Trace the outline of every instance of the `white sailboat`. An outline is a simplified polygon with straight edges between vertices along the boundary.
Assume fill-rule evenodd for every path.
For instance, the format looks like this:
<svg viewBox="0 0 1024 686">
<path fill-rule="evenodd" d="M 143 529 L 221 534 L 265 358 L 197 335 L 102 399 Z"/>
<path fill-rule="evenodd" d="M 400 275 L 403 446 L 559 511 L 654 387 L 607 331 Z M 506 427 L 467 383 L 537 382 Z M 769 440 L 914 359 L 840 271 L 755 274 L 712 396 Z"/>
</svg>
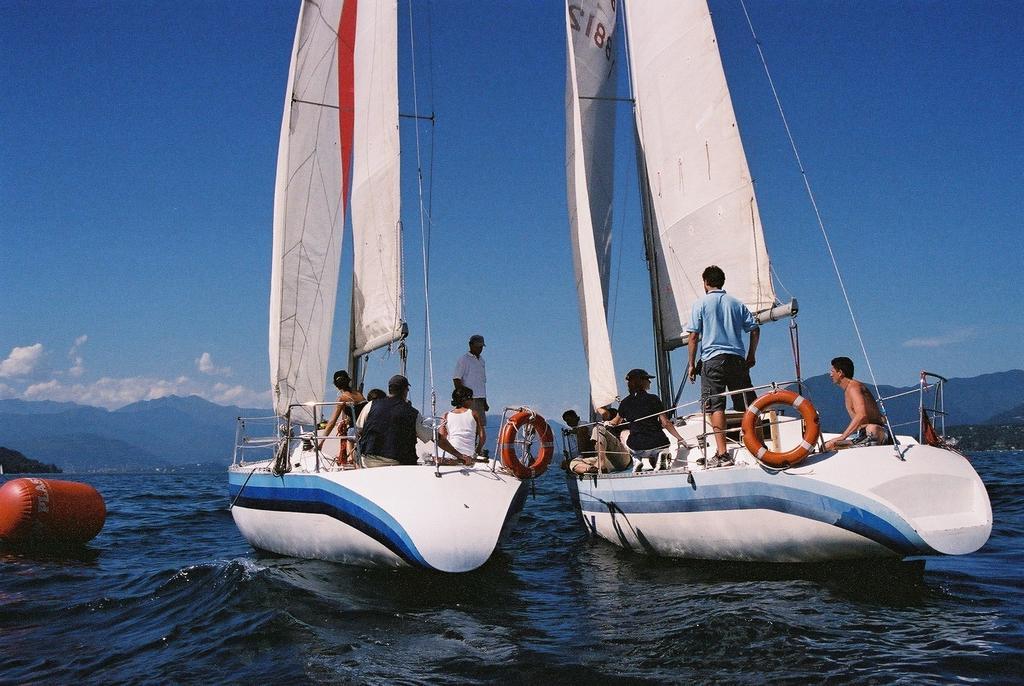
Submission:
<svg viewBox="0 0 1024 686">
<path fill-rule="evenodd" d="M 506 463 L 481 459 L 472 466 L 442 466 L 435 457 L 425 464 L 344 470 L 334 463 L 342 438 L 327 437 L 318 451 L 315 427 L 325 408 L 334 409 L 324 398 L 340 264 L 346 202 L 350 187 L 353 253 L 350 359 L 353 379 L 359 379 L 357 360 L 371 352 L 404 340 L 407 328 L 403 320 L 399 182 L 400 178 L 396 0 L 304 0 L 301 5 L 290 66 L 279 148 L 275 197 L 273 266 L 270 313 L 270 359 L 275 418 L 240 420 L 235 458 L 228 474 L 232 516 L 241 533 L 254 547 L 281 554 L 370 566 L 406 566 L 461 573 L 482 566 L 513 527 L 525 500 L 529 478 L 541 474 L 543 461 L 524 451 L 524 463 L 508 463 L 516 450 L 501 450 Z M 520 428 L 523 435 L 539 424 L 528 415 Z M 513 430 L 502 435 L 516 443 Z M 261 424 L 269 435 L 257 437 Z"/>
<path fill-rule="evenodd" d="M 796 302 L 780 303 L 774 289 L 756 200 L 706 0 L 568 0 L 566 18 L 568 69 L 566 104 L 568 194 L 583 337 L 594 409 L 619 399 L 606 316 L 612 172 L 608 155 L 612 148 L 617 60 L 613 42 L 617 27 L 624 27 L 630 79 L 655 333 L 658 390 L 665 407 L 680 409 L 672 384 L 671 351 L 685 345 L 690 306 L 703 293 L 701 271 L 712 263 L 725 269 L 728 292 L 743 301 L 762 323 L 797 314 Z M 931 426 L 924 410 L 919 438 L 897 436 L 896 444 L 823 452 L 812 405 L 796 394 L 780 395 L 788 383 L 771 384 L 758 390 L 800 409 L 798 418 L 770 414 L 770 440 L 764 446 L 751 430 L 739 437 L 740 422 L 752 429 L 758 413 L 729 413 L 731 467 L 703 468 L 697 460 L 716 453 L 706 416 L 692 410 L 674 421 L 686 445 L 672 443 L 655 466 L 639 464 L 623 472 L 566 476 L 568 489 L 582 526 L 590 533 L 630 550 L 668 557 L 773 562 L 812 562 L 824 560 L 971 553 L 986 543 L 992 527 L 991 505 L 984 485 L 966 458 L 955 452 L 920 440 Z M 921 396 L 941 389 L 942 377 L 922 377 Z M 574 443 L 566 433 L 567 451 L 574 452 Z"/>
</svg>

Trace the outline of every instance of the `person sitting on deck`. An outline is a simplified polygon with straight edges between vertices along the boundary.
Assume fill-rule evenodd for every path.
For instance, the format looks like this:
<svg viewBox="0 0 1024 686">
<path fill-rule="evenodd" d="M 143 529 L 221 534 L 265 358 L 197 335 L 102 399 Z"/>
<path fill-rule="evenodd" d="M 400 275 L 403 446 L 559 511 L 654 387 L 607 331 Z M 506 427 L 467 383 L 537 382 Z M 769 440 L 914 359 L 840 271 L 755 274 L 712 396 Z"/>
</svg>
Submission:
<svg viewBox="0 0 1024 686">
<path fill-rule="evenodd" d="M 444 415 L 442 424 L 438 430 L 438 434 L 446 439 L 463 453 L 471 455 L 481 454 L 484 440 L 484 432 L 476 413 L 473 409 L 474 403 L 473 390 L 466 386 L 461 386 L 454 389 L 452 393 L 452 402 L 453 409 Z M 445 452 L 440 456 L 446 462 L 455 457 L 449 453 Z"/>
<path fill-rule="evenodd" d="M 665 433 L 666 431 L 678 441 L 682 447 L 686 443 L 666 415 L 664 406 L 659 398 L 648 391 L 653 376 L 642 369 L 631 369 L 626 376 L 627 386 L 630 394 L 620 402 L 617 415 L 605 423 L 596 426 L 594 436 L 599 464 L 611 463 L 616 469 L 628 468 L 634 457 L 640 460 L 648 458 L 653 465 L 659 454 L 670 445 Z M 628 423 L 629 435 L 625 440 L 625 451 L 619 440 L 609 428 Z"/>
<path fill-rule="evenodd" d="M 833 383 L 843 389 L 846 409 L 852 420 L 841 435 L 826 442 L 825 449 L 831 450 L 852 445 L 885 445 L 892 442 L 885 425 L 886 423 L 872 394 L 865 384 L 853 378 L 855 366 L 849 357 L 837 357 L 832 360 L 829 374 Z M 852 440 L 847 440 L 851 435 L 855 435 Z"/>
<path fill-rule="evenodd" d="M 363 423 L 359 439 L 359 447 L 365 467 L 377 467 L 401 465 L 413 465 L 417 464 L 416 441 L 428 442 L 434 438 L 433 433 L 424 423 L 421 415 L 408 400 L 409 382 L 403 375 L 391 376 L 388 385 L 388 394 L 386 398 L 374 400 L 361 419 Z M 473 457 L 458 450 L 443 436 L 437 435 L 437 446 L 466 465 L 473 465 Z"/>
<path fill-rule="evenodd" d="M 563 413 L 562 417 L 575 440 L 576 448 L 575 456 L 570 454 L 571 460 L 563 464 L 563 468 L 579 474 L 599 471 L 599 467 L 596 452 L 596 446 L 593 436 L 594 430 L 589 426 L 580 426 L 580 416 L 573 410 L 568 410 Z M 610 465 L 603 465 L 606 467 L 601 471 L 609 471 Z"/>
</svg>

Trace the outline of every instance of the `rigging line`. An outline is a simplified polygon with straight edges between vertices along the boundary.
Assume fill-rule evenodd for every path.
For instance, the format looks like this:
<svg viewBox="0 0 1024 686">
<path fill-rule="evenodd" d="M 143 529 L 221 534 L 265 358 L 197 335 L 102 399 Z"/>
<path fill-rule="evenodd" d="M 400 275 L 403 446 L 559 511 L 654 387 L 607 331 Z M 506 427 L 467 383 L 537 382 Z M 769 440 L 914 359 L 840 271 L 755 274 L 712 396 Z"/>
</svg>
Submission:
<svg viewBox="0 0 1024 686">
<path fill-rule="evenodd" d="M 427 363 L 431 401 L 431 416 L 436 415 L 436 393 L 432 357 L 432 344 L 430 314 L 429 275 L 429 262 L 427 238 L 427 224 L 425 217 L 421 145 L 419 126 L 415 125 L 415 142 L 417 165 L 417 177 L 421 247 L 423 270 L 425 333 Z M 413 22 L 413 1 L 409 0 L 408 6 L 409 12 L 409 39 L 410 43 L 413 98 L 413 110 L 418 119 L 419 115 L 416 66 L 415 28 Z"/>
<path fill-rule="evenodd" d="M 427 249 L 425 270 L 429 278 L 431 254 L 430 249 L 432 242 L 432 226 L 433 182 L 435 121 L 433 111 L 429 119 L 431 124 L 430 131 L 429 167 L 428 174 L 429 181 L 427 191 L 426 243 Z M 432 18 L 433 14 L 433 2 L 427 4 L 426 17 L 428 71 L 429 102 L 433 108 L 434 98 L 434 75 Z M 421 396 L 421 407 L 425 398 L 425 393 L 427 385 L 425 378 L 427 371 L 427 351 L 424 347 L 421 365 L 421 386 L 424 390 L 424 395 Z"/>
<path fill-rule="evenodd" d="M 876 397 L 880 395 L 877 382 L 858 322 L 835 255 L 817 203 L 810 185 L 809 178 L 801 160 L 797 147 L 773 79 L 769 70 L 763 50 L 754 28 L 744 0 L 739 0 L 758 52 L 789 141 L 806 189 L 835 272 L 863 355 L 867 364 L 876 393 Z M 884 405 L 882 411 L 884 416 Z"/>
</svg>

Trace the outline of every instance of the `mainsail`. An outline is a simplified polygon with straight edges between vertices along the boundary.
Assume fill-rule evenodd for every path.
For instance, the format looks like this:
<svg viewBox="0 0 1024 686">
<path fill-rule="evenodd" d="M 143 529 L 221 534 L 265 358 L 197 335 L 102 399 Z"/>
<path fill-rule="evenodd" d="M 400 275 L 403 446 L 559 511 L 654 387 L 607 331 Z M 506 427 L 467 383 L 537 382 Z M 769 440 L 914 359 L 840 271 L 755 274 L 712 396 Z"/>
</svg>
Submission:
<svg viewBox="0 0 1024 686">
<path fill-rule="evenodd" d="M 568 55 L 566 95 L 566 167 L 571 235 L 583 341 L 589 369 L 592 402 L 595 408 L 612 403 L 618 396 L 606 313 L 610 270 L 616 77 L 616 60 L 613 41 L 616 19 L 615 3 L 607 0 L 568 0 L 566 20 Z"/>
<path fill-rule="evenodd" d="M 626 3 L 625 14 L 638 139 L 648 187 L 656 255 L 663 349 L 669 350 L 682 344 L 692 303 L 704 294 L 700 275 L 705 267 L 715 263 L 727 273 L 726 290 L 757 314 L 777 304 L 756 199 L 716 41 L 713 25 L 705 0 L 644 0 Z"/>
<path fill-rule="evenodd" d="M 397 66 L 397 6 L 395 0 L 307 0 L 301 5 L 291 62 L 279 147 L 274 214 L 274 242 L 270 310 L 270 362 L 275 411 L 283 415 L 292 404 L 323 400 L 339 276 L 347 188 L 352 185 L 352 213 L 354 240 L 353 311 L 353 338 L 357 355 L 385 345 L 401 336 Z"/>
</svg>

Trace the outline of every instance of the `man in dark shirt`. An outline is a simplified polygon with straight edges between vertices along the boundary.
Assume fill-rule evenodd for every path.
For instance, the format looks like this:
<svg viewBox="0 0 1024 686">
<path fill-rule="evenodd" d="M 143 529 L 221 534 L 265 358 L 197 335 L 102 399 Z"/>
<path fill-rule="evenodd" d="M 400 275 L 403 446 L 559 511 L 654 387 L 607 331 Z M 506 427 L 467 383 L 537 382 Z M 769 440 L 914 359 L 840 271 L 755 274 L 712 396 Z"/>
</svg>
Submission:
<svg viewBox="0 0 1024 686">
<path fill-rule="evenodd" d="M 629 431 L 626 441 L 627 457 L 649 458 L 653 464 L 659 453 L 670 444 L 665 432 L 674 437 L 682 445 L 686 445 L 681 436 L 666 415 L 664 405 L 658 397 L 648 391 L 653 376 L 642 369 L 632 369 L 625 375 L 629 395 L 620 402 L 617 415 L 605 424 L 597 426 L 596 440 L 599 456 L 614 460 L 613 455 L 624 454 L 621 444 L 608 427 L 624 425 Z"/>
<path fill-rule="evenodd" d="M 418 462 L 415 448 L 417 439 L 426 442 L 433 438 L 432 431 L 425 426 L 419 413 L 408 401 L 409 382 L 403 375 L 394 375 L 389 381 L 387 398 L 373 400 L 367 409 L 359 439 L 359 445 L 364 465 L 370 467 L 401 465 L 414 465 Z M 473 465 L 473 456 L 464 455 L 454 448 L 444 436 L 437 435 L 437 443 L 439 447 L 467 465 Z"/>
</svg>

